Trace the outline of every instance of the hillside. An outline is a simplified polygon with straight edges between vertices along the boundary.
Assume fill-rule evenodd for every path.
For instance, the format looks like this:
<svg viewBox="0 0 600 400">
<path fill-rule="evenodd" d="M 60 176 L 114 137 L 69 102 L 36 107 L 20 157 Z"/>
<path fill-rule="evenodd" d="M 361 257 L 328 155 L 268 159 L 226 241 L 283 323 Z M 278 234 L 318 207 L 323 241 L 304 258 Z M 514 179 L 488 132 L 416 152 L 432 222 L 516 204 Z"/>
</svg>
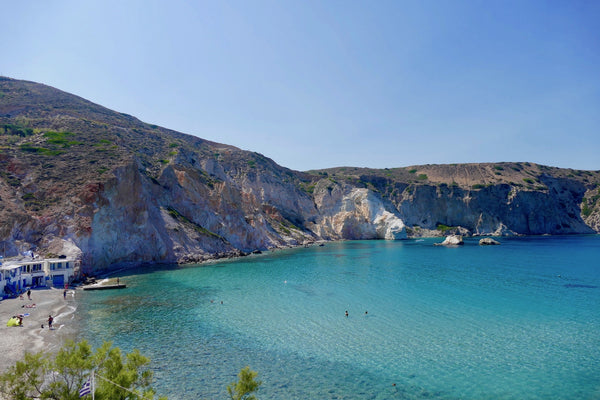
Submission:
<svg viewBox="0 0 600 400">
<path fill-rule="evenodd" d="M 291 171 L 262 155 L 151 125 L 42 84 L 0 77 L 0 215 L 3 221 L 0 233 L 7 257 L 32 249 L 43 255 L 65 254 L 80 257 L 85 271 L 131 264 L 165 262 L 193 262 L 279 247 L 303 245 L 320 240 L 359 239 L 396 239 L 414 236 L 439 235 L 452 231 L 476 235 L 503 234 L 558 234 L 600 232 L 600 172 L 571 170 L 526 163 L 428 165 L 378 170 L 347 167 L 305 172 Z"/>
</svg>

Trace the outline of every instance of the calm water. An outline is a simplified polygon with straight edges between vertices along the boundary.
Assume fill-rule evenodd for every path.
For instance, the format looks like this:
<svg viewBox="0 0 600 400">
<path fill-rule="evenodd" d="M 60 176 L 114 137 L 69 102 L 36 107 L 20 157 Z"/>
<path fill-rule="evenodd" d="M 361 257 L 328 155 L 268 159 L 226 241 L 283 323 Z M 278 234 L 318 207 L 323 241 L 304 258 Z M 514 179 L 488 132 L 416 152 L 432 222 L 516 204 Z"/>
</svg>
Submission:
<svg viewBox="0 0 600 400">
<path fill-rule="evenodd" d="M 500 246 L 478 246 L 475 238 L 458 249 L 433 246 L 434 240 L 344 242 L 278 252 L 200 266 L 156 269 L 120 277 L 129 287 L 122 291 L 82 292 L 78 311 L 86 338 L 96 346 L 106 339 L 127 351 L 137 348 L 152 359 L 157 391 L 174 399 L 226 399 L 226 385 L 234 380 L 240 369 L 249 364 L 264 382 L 257 396 L 262 400 L 271 399 L 600 399 L 600 236 L 575 236 L 567 237 L 503 238 Z"/>
</svg>

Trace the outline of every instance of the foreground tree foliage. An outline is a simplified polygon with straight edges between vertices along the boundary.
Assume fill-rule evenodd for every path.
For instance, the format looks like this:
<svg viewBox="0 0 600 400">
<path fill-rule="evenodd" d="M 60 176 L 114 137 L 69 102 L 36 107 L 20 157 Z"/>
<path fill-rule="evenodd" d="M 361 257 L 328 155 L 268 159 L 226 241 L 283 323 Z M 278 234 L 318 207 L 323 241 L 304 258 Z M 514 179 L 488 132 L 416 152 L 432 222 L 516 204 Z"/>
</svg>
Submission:
<svg viewBox="0 0 600 400">
<path fill-rule="evenodd" d="M 256 400 L 256 397 L 252 393 L 256 391 L 263 382 L 255 380 L 258 374 L 257 372 L 251 370 L 249 366 L 244 367 L 238 375 L 239 380 L 236 382 L 232 382 L 227 388 L 228 393 L 231 399 L 232 400 Z"/>
<path fill-rule="evenodd" d="M 94 352 L 86 340 L 78 343 L 69 340 L 55 356 L 45 352 L 35 353 L 26 353 L 23 361 L 19 361 L 0 377 L 0 399 L 21 400 L 37 399 L 60 400 L 76 400 L 80 398 L 79 391 L 94 371 L 95 381 L 94 397 L 98 400 L 155 400 L 155 393 L 151 386 L 153 374 L 148 368 L 150 360 L 141 354 L 137 349 L 124 355 L 118 347 L 113 347 L 111 342 L 106 342 Z M 246 366 L 238 375 L 240 381 L 232 383 L 226 388 L 232 400 L 257 400 L 253 394 L 263 382 L 254 380 L 258 374 Z M 165 396 L 157 400 L 168 400 Z"/>
<path fill-rule="evenodd" d="M 34 354 L 26 353 L 23 361 L 19 361 L 5 373 L 0 376 L 0 398 L 17 400 L 36 399 L 79 400 L 79 391 L 94 370 L 96 375 L 95 384 L 95 399 L 102 400 L 155 399 L 155 393 L 151 386 L 152 372 L 147 369 L 150 361 L 136 350 L 124 356 L 118 347 L 112 347 L 112 343 L 106 342 L 94 352 L 86 341 L 78 342 L 68 341 L 55 356 L 42 352 Z"/>
</svg>

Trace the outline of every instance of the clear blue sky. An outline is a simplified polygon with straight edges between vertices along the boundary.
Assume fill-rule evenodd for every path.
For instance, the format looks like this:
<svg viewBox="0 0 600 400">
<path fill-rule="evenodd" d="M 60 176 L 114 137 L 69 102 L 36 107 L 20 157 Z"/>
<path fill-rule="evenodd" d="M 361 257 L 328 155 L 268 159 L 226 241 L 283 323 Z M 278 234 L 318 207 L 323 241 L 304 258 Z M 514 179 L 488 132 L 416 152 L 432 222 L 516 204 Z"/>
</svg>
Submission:
<svg viewBox="0 0 600 400">
<path fill-rule="evenodd" d="M 2 18 L 0 75 L 44 83 L 148 122 L 266 155 L 282 165 L 297 170 L 344 166 L 385 168 L 432 163 L 527 161 L 567 168 L 600 170 L 600 0 L 536 1 L 462 1 L 458 0 L 372 1 L 160 1 L 145 0 L 1 1 Z"/>
</svg>

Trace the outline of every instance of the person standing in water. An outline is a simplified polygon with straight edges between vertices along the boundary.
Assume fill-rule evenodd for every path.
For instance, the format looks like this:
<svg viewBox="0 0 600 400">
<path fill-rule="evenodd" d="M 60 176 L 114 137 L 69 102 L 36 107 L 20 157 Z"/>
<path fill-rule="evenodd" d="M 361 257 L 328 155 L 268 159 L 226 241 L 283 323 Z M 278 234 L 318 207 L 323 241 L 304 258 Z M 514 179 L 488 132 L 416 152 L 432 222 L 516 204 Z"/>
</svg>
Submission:
<svg viewBox="0 0 600 400">
<path fill-rule="evenodd" d="M 48 321 L 48 325 L 50 330 L 54 329 L 52 328 L 53 318 L 51 315 L 50 315 L 49 314 Z"/>
</svg>

